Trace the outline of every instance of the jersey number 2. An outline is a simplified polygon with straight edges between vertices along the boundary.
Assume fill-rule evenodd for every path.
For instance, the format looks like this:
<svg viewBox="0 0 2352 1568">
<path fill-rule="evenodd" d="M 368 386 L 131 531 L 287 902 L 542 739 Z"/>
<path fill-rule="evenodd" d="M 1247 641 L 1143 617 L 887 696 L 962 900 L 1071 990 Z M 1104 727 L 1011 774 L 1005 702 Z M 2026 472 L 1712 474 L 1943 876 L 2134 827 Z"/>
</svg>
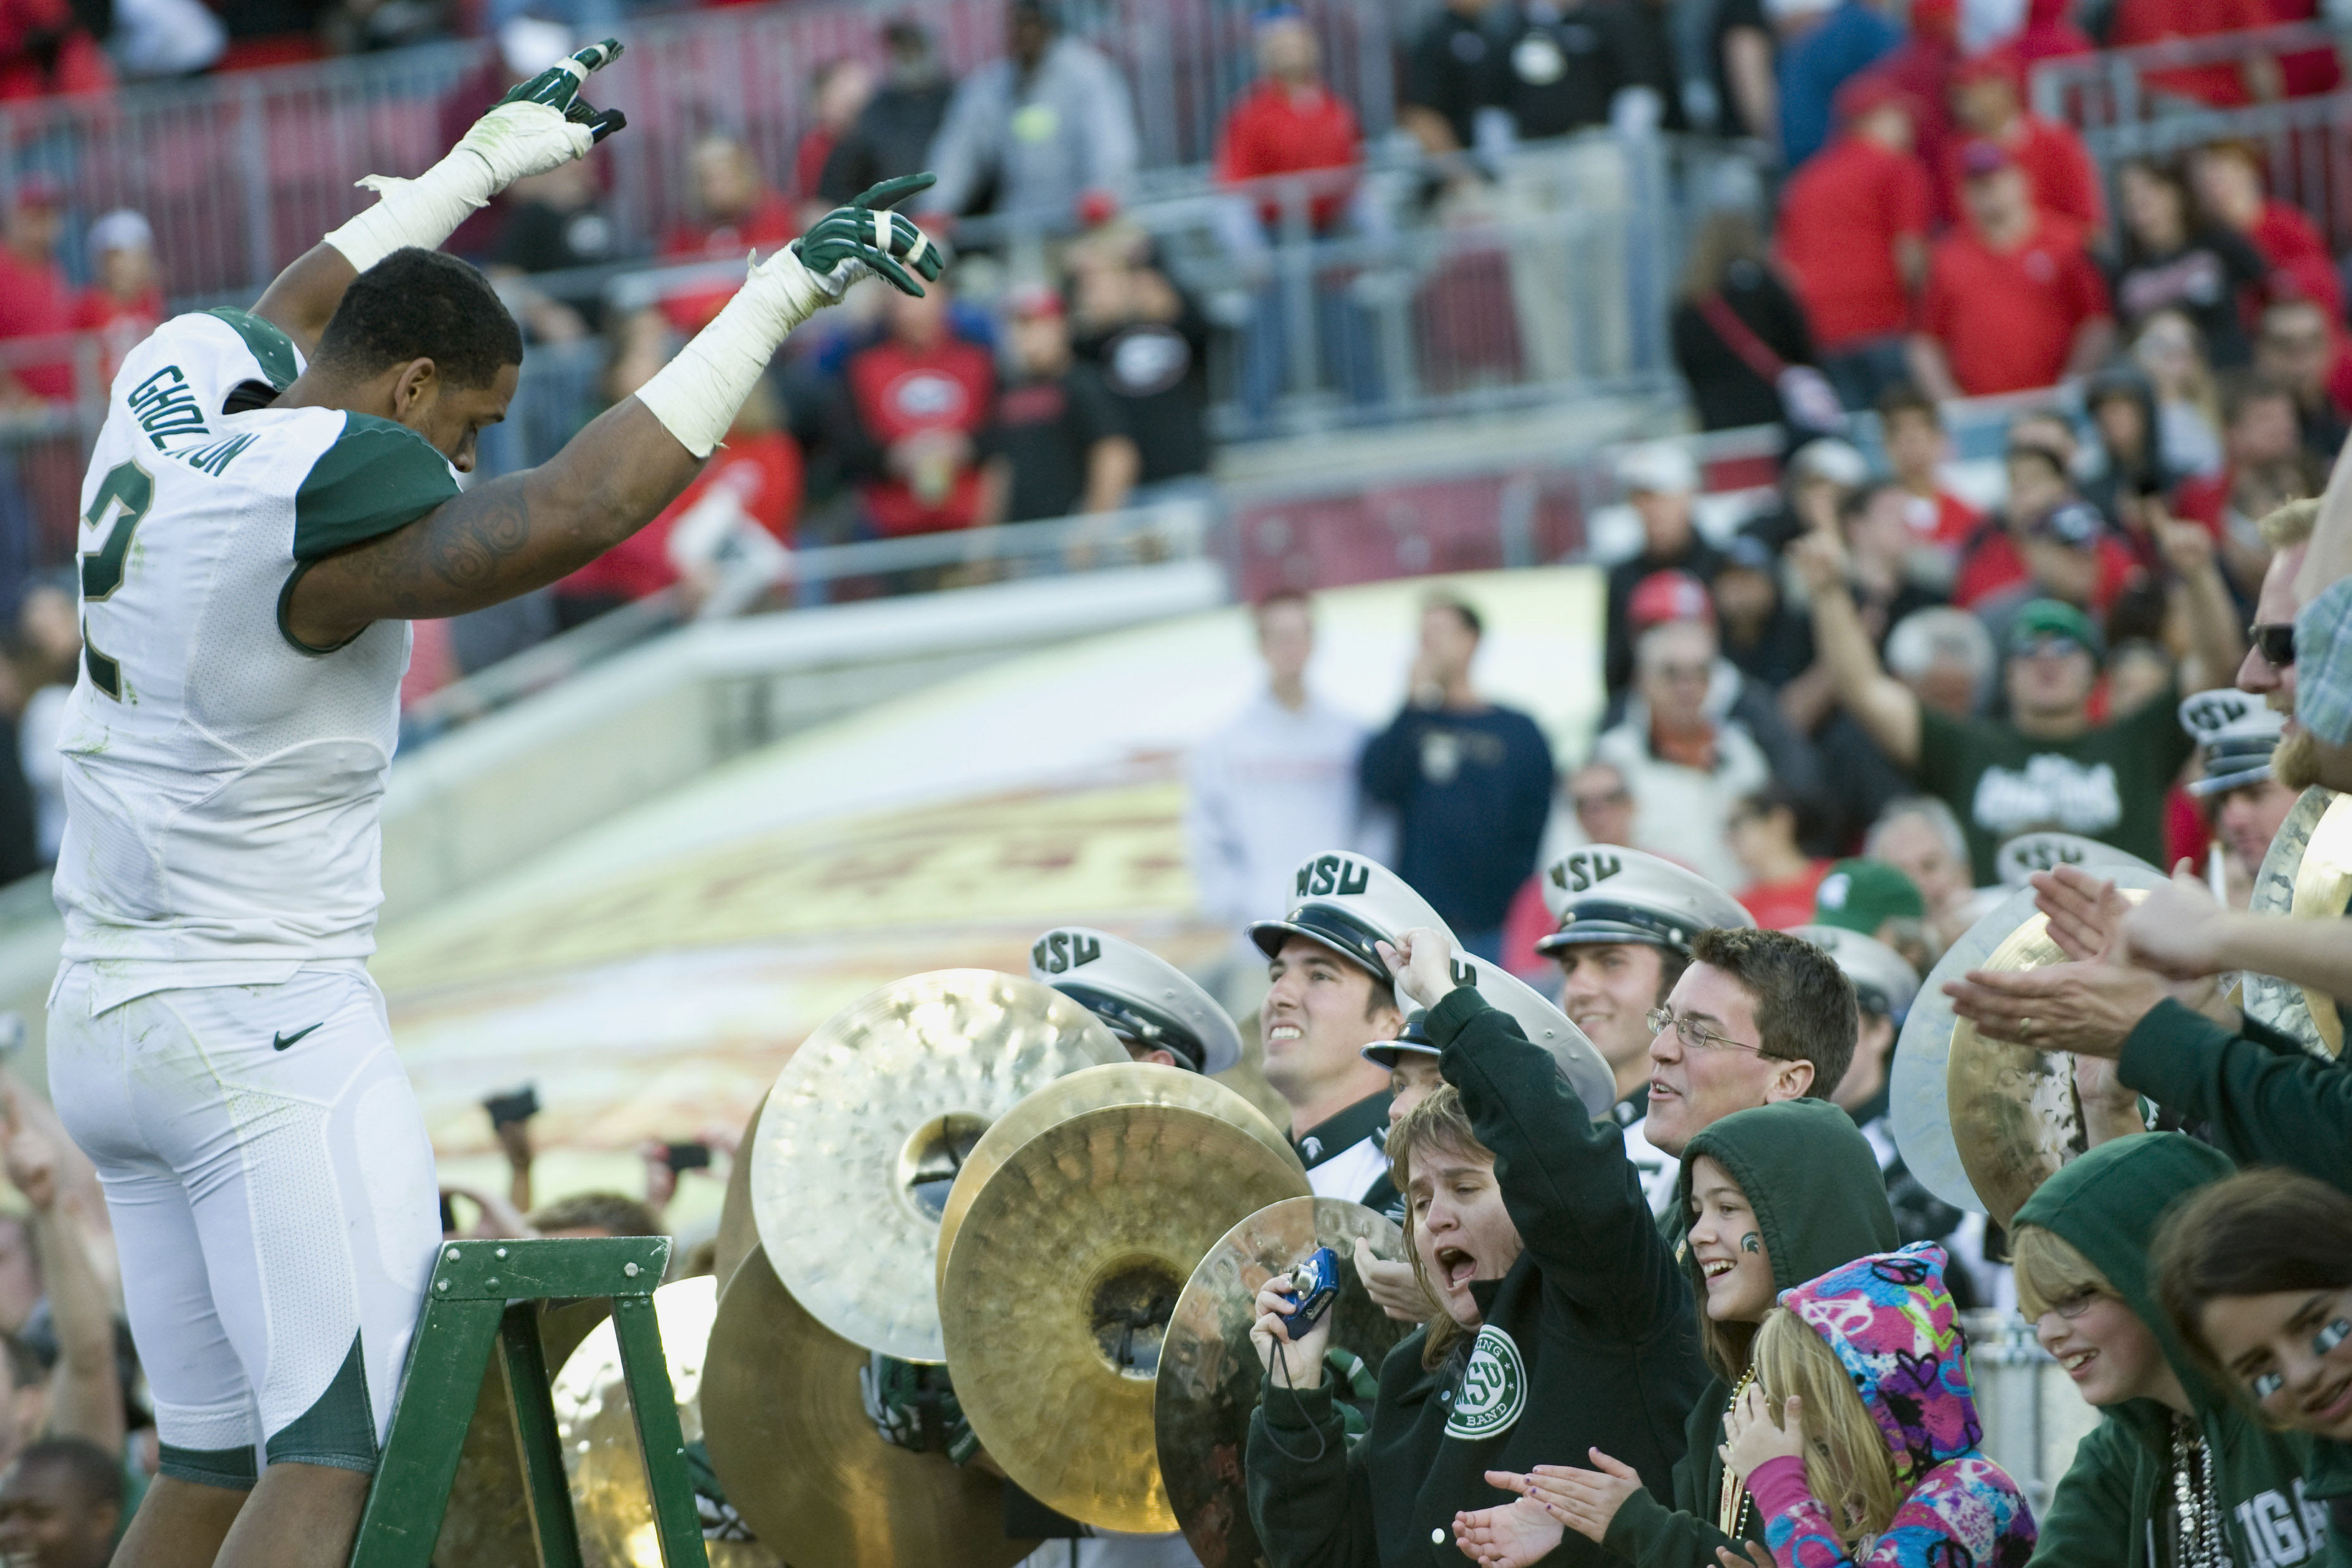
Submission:
<svg viewBox="0 0 2352 1568">
<path fill-rule="evenodd" d="M 119 508 L 114 524 L 97 550 L 84 554 L 79 560 L 84 609 L 107 600 L 122 582 L 132 536 L 153 502 L 153 479 L 132 461 L 115 465 L 106 476 L 82 520 L 93 528 L 103 523 L 110 511 Z M 86 668 L 93 685 L 107 695 L 119 701 L 121 695 L 119 662 L 102 653 L 90 639 L 86 613 L 83 629 Z"/>
</svg>

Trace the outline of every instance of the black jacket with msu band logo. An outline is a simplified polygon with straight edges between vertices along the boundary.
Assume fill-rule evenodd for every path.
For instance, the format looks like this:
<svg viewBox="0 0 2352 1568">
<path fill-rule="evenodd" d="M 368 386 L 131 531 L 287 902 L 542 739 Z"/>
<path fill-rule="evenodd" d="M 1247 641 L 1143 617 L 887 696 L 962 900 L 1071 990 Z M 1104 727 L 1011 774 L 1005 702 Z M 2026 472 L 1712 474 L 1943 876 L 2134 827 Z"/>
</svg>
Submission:
<svg viewBox="0 0 2352 1568">
<path fill-rule="evenodd" d="M 1429 1013 L 1426 1025 L 1479 1138 L 1496 1156 L 1496 1179 L 1525 1249 L 1503 1280 L 1474 1286 L 1486 1325 L 1433 1372 L 1421 1365 L 1425 1330 L 1407 1337 L 1384 1362 L 1369 1431 L 1350 1454 L 1328 1385 L 1298 1392 L 1267 1385 L 1246 1449 L 1250 1507 L 1261 1543 L 1275 1568 L 1377 1568 L 1464 1563 L 1451 1531 L 1455 1513 L 1513 1501 L 1483 1479 L 1487 1469 L 1525 1471 L 1540 1463 L 1585 1465 L 1593 1446 L 1633 1467 L 1661 1500 L 1671 1498 L 1670 1470 L 1683 1451 L 1686 1416 L 1706 1381 L 1689 1289 L 1653 1220 L 1613 1123 L 1594 1123 L 1545 1052 L 1470 988 L 1458 988 Z M 1618 1565 L 1601 1548 L 1570 1531 L 1547 1563 Z"/>
</svg>

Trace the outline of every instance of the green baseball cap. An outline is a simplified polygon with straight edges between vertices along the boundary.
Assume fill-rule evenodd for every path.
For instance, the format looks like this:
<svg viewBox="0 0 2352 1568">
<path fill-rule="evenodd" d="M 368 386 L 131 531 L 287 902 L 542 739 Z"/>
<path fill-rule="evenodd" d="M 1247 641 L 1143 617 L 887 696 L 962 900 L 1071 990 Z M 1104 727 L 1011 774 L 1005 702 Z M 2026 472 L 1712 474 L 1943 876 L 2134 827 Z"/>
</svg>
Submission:
<svg viewBox="0 0 2352 1568">
<path fill-rule="evenodd" d="M 1925 918 L 1924 898 L 1909 877 L 1892 863 L 1874 859 L 1852 858 L 1835 862 L 1817 888 L 1814 921 L 1874 937 L 1885 920 L 1895 917 Z"/>
<path fill-rule="evenodd" d="M 2056 637 L 2072 641 L 2097 660 L 2102 654 L 2102 641 L 2095 625 L 2082 611 L 2061 601 L 2039 598 L 2020 606 L 2011 625 L 2008 651 L 2011 657 L 2020 655 L 2045 638 Z"/>
</svg>

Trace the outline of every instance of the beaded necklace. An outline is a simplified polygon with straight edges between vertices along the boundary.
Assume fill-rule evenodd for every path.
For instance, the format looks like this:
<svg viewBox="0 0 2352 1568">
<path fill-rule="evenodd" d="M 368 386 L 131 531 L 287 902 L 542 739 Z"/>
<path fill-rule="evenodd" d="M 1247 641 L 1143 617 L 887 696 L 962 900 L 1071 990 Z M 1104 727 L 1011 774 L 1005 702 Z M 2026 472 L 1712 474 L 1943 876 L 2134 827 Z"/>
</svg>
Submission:
<svg viewBox="0 0 2352 1568">
<path fill-rule="evenodd" d="M 2229 1568 L 2231 1562 L 2222 1528 L 2221 1514 L 2210 1453 L 2202 1435 L 2192 1435 L 2192 1425 L 2187 1417 L 2176 1414 L 2173 1419 L 2172 1448 L 2173 1455 L 2172 1479 L 2179 1540 L 2176 1562 L 2183 1568 Z"/>
<path fill-rule="evenodd" d="M 1727 1462 L 1722 1472 L 1718 1503 L 1717 1526 L 1721 1532 L 1736 1541 L 1748 1539 L 1740 1527 L 1753 1509 L 1748 1490 L 1737 1471 Z M 1752 1365 L 1744 1371 L 1732 1387 L 1726 1407 L 1727 1413 L 1738 1406 L 1745 1394 L 1755 1383 L 1755 1371 Z"/>
</svg>

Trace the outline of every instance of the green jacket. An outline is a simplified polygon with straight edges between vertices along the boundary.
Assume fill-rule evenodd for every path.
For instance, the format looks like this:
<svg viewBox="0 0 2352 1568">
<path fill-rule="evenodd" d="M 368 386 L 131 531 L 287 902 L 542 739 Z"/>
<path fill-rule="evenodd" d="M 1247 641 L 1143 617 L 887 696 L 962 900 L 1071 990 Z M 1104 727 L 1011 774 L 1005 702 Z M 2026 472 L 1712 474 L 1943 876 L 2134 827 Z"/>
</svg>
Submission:
<svg viewBox="0 0 2352 1568">
<path fill-rule="evenodd" d="M 1749 1198 L 1771 1266 L 1776 1293 L 1809 1281 L 1859 1257 L 1895 1249 L 1901 1242 L 1874 1150 L 1849 1116 L 1828 1100 L 1801 1099 L 1734 1113 L 1699 1132 L 1685 1148 L 1676 1212 L 1687 1213 L 1694 1160 L 1704 1155 L 1720 1163 Z M 1717 1529 L 1723 1467 L 1717 1450 L 1731 1385 L 1718 1369 L 1691 1411 L 1683 1456 L 1673 1468 L 1671 1509 L 1647 1491 L 1631 1495 L 1611 1521 L 1604 1544 L 1641 1568 L 1717 1568 L 1717 1549 L 1733 1542 Z M 1705 1292 L 1698 1260 L 1685 1250 L 1680 1261 L 1689 1288 L 1704 1312 Z M 1583 1464 L 1580 1452 L 1552 1462 Z"/>
<path fill-rule="evenodd" d="M 1451 1529 L 1455 1513 L 1514 1500 L 1484 1480 L 1484 1472 L 1578 1459 L 1595 1446 L 1632 1465 L 1654 1491 L 1665 1494 L 1690 1408 L 1705 1381 L 1688 1285 L 1655 1228 L 1613 1122 L 1594 1123 L 1559 1073 L 1549 1052 L 1528 1042 L 1516 1022 L 1464 987 L 1431 1009 L 1426 1025 L 1480 1141 L 1496 1155 L 1496 1181 L 1525 1249 L 1503 1279 L 1475 1287 L 1486 1325 L 1433 1372 L 1422 1367 L 1424 1332 L 1409 1336 L 1385 1360 L 1368 1434 L 1349 1453 L 1328 1387 L 1297 1392 L 1268 1385 L 1252 1422 L 1246 1461 L 1251 1515 L 1274 1568 L 1464 1568 Z M 1612 1561 L 1601 1548 L 1570 1531 L 1546 1563 L 1602 1568 Z"/>
<path fill-rule="evenodd" d="M 2326 1507 L 2305 1493 L 2302 1456 L 2306 1445 L 2267 1428 L 2200 1372 L 2158 1303 L 2146 1263 L 2163 1213 L 2188 1193 L 2231 1174 L 2227 1155 L 2179 1134 L 2153 1134 L 2116 1140 L 2092 1150 L 2050 1176 L 2018 1212 L 2013 1228 L 2040 1225 L 2071 1244 L 2102 1272 L 2152 1332 L 2186 1392 L 2211 1457 L 2232 1560 L 2241 1568 L 2284 1568 L 2327 1562 Z M 2174 1568 L 2179 1544 L 2172 1501 L 2172 1412 L 2153 1401 L 2137 1400 L 2108 1409 L 2101 1425 L 2084 1439 L 2043 1516 L 2032 1563 L 2055 1568 Z"/>
<path fill-rule="evenodd" d="M 2162 1105 L 2207 1124 L 2216 1144 L 2242 1163 L 2285 1166 L 2352 1192 L 2352 1073 L 2340 1063 L 2315 1059 L 2284 1038 L 2248 1018 L 2238 1036 L 2169 998 L 2150 1010 L 2126 1037 L 2118 1064 L 2120 1081 Z"/>
</svg>

